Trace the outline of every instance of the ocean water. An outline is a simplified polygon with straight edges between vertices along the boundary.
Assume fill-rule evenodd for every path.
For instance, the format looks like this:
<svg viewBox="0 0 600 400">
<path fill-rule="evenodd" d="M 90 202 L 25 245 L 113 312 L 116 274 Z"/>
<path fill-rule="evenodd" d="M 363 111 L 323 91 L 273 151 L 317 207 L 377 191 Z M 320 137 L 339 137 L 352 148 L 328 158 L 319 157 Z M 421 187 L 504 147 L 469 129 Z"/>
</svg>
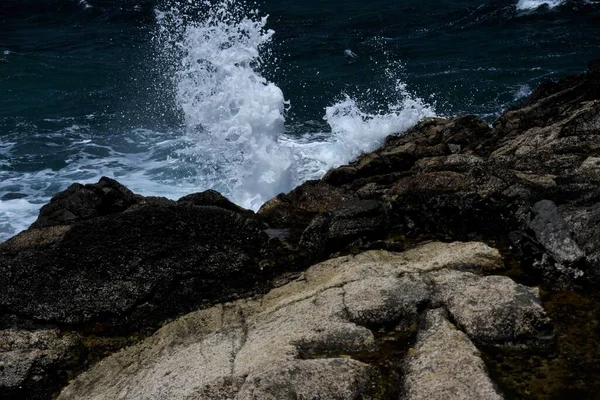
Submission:
<svg viewBox="0 0 600 400">
<path fill-rule="evenodd" d="M 27 227 L 50 197 L 74 182 L 95 182 L 103 174 L 117 179 L 138 193 L 173 198 L 212 187 L 238 204 L 256 210 L 269 199 L 377 147 L 388 134 L 404 132 L 424 117 L 473 113 L 491 122 L 507 107 L 519 102 L 541 81 L 583 72 L 589 60 L 600 56 L 600 5 L 599 1 L 517 0 L 292 1 L 112 0 L 0 0 L 0 241 Z"/>
</svg>

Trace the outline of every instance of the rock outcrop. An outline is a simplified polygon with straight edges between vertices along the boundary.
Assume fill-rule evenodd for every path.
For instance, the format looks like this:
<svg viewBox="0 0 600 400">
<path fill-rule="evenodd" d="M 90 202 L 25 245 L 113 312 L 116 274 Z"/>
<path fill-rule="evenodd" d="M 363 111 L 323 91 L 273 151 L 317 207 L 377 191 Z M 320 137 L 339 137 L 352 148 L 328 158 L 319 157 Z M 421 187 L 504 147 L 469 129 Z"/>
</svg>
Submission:
<svg viewBox="0 0 600 400">
<path fill-rule="evenodd" d="M 205 196 L 189 196 L 177 202 L 136 196 L 115 181 L 104 178 L 96 185 L 74 185 L 56 197 L 41 210 L 40 217 L 29 230 L 0 245 L 0 306 L 6 314 L 30 321 L 76 326 L 88 325 L 89 329 L 127 332 L 157 325 L 160 321 L 204 305 L 211 305 L 237 296 L 249 288 L 255 289 L 266 272 L 262 270 L 269 246 L 269 238 L 261 224 L 224 199 L 204 205 L 201 201 Z"/>
<path fill-rule="evenodd" d="M 397 245 L 409 246 L 424 239 L 461 240 L 481 239 L 520 249 L 527 264 L 535 264 L 543 275 L 555 284 L 569 284 L 578 278 L 596 280 L 600 271 L 597 222 L 600 193 L 600 66 L 591 62 L 589 73 L 557 83 L 542 84 L 522 106 L 506 111 L 492 126 L 473 116 L 448 119 L 426 119 L 401 137 L 390 136 L 380 150 L 363 155 L 352 164 L 329 171 L 321 181 L 308 182 L 287 194 L 281 194 L 263 206 L 259 213 L 270 225 L 295 231 L 299 246 L 322 251 L 311 254 L 325 258 L 331 254 Z M 370 215 L 352 221 L 354 226 L 346 228 L 342 223 L 345 210 L 364 209 L 368 203 Z"/>
<path fill-rule="evenodd" d="M 474 116 L 426 119 L 402 136 L 389 136 L 382 147 L 266 203 L 257 214 L 239 207 L 212 190 L 174 200 L 136 195 L 113 179 L 103 178 L 96 184 L 71 186 L 42 208 L 39 219 L 26 231 L 0 245 L 0 398 L 50 399 L 61 391 L 60 399 L 168 398 L 229 399 L 401 399 L 591 398 L 600 391 L 599 291 L 600 263 L 600 62 L 593 62 L 587 74 L 541 85 L 524 103 L 505 112 L 492 126 Z"/>
<path fill-rule="evenodd" d="M 33 331 L 18 329 L 0 330 L 0 393 L 3 398 L 24 398 L 23 393 L 28 393 L 28 398 L 41 398 L 61 388 L 61 383 L 69 376 L 59 376 L 67 370 L 72 369 L 79 364 L 84 351 L 80 338 L 76 335 L 68 333 L 62 333 L 57 329 L 42 329 Z"/>
<path fill-rule="evenodd" d="M 176 202 L 161 198 L 147 198 L 134 194 L 114 180 L 103 178 L 97 184 L 83 185 L 75 184 L 56 196 L 40 211 L 40 216 L 31 228 L 0 245 L 0 335 L 11 347 L 0 344 L 0 397 L 47 398 L 64 384 L 71 375 L 107 352 L 113 351 L 154 331 L 165 321 L 194 310 L 266 290 L 278 264 L 286 262 L 285 251 L 279 241 L 266 234 L 264 225 L 256 219 L 251 211 L 241 209 L 217 193 L 210 191 L 185 197 Z M 65 340 L 52 338 L 50 332 L 54 333 Z"/>
<path fill-rule="evenodd" d="M 58 399 L 117 399 L 121 398 L 158 399 L 186 398 L 285 399 L 340 399 L 391 398 L 390 387 L 398 394 L 403 392 L 401 380 L 382 385 L 382 371 L 377 367 L 360 361 L 380 351 L 376 333 L 379 326 L 398 326 L 415 331 L 421 310 L 434 306 L 445 308 L 466 334 L 442 317 L 438 309 L 424 313 L 424 328 L 408 361 L 406 385 L 408 399 L 443 398 L 452 392 L 456 399 L 482 399 L 501 398 L 486 374 L 486 369 L 473 342 L 500 342 L 541 337 L 549 323 L 535 290 L 516 284 L 506 277 L 480 275 L 482 271 L 491 272 L 503 267 L 498 251 L 480 243 L 430 243 L 403 253 L 375 251 L 333 259 L 309 268 L 300 278 L 259 297 L 222 305 L 190 314 L 164 327 L 146 341 L 108 358 L 76 379 L 62 393 Z"/>
<path fill-rule="evenodd" d="M 498 400 L 503 398 L 487 374 L 486 368 L 477 349 L 465 334 L 457 329 L 449 322 L 442 309 L 429 310 L 425 315 L 424 328 L 419 334 L 415 348 L 407 360 L 406 393 L 406 398 L 413 400 L 421 399 L 425 400 L 448 399 L 481 399 Z"/>
</svg>

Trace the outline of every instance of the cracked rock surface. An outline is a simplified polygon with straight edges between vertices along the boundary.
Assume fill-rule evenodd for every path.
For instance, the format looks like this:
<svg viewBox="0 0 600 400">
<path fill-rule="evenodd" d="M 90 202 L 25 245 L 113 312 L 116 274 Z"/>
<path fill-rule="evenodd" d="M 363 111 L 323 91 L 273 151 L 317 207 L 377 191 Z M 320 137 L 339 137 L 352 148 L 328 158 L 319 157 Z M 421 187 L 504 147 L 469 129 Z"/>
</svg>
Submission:
<svg viewBox="0 0 600 400">
<path fill-rule="evenodd" d="M 413 352 L 407 360 L 407 374 L 405 382 L 407 399 L 414 400 L 421 400 L 453 399 L 458 400 L 479 399 L 498 400 L 503 398 L 498 392 L 494 384 L 487 375 L 487 371 L 478 351 L 466 334 L 460 331 L 450 323 L 442 309 L 428 310 L 424 317 L 424 325 L 419 335 Z"/>
<path fill-rule="evenodd" d="M 310 267 L 299 278 L 264 295 L 219 305 L 189 314 L 165 326 L 148 339 L 105 359 L 71 382 L 60 395 L 59 399 L 347 399 L 375 398 L 380 389 L 382 375 L 377 363 L 362 362 L 359 354 L 377 354 L 377 327 L 399 325 L 424 319 L 415 347 L 407 358 L 405 383 L 400 381 L 393 383 L 411 399 L 432 398 L 440 390 L 454 390 L 460 398 L 481 399 L 502 398 L 490 380 L 474 343 L 516 341 L 540 336 L 540 330 L 547 329 L 549 323 L 536 290 L 515 283 L 507 277 L 483 276 L 503 267 L 498 250 L 477 242 L 432 243 L 401 253 L 374 251 L 332 259 Z M 437 383 L 434 389 L 427 383 L 433 375 Z"/>
<path fill-rule="evenodd" d="M 435 387 L 469 398 L 503 396 L 518 398 L 596 398 L 600 390 L 600 305 L 600 60 L 596 60 L 585 74 L 542 84 L 523 103 L 504 112 L 492 125 L 474 116 L 426 119 L 402 135 L 390 135 L 380 148 L 268 202 L 256 213 L 237 207 L 215 191 L 191 194 L 176 201 L 138 195 L 112 179 L 102 178 L 97 184 L 75 185 L 56 195 L 29 229 L 0 245 L 0 399 L 53 399 L 69 381 L 92 364 L 129 345 L 138 344 L 103 361 L 75 380 L 63 394 L 63 398 L 295 398 L 299 399 L 436 397 Z M 464 377 L 453 353 L 443 353 L 444 346 L 462 355 L 467 373 L 481 378 L 478 385 Z M 477 346 L 503 393 L 494 390 L 473 346 Z M 439 375 L 436 387 L 419 385 L 415 377 L 426 380 Z M 498 248 L 507 266 L 500 271 L 500 254 L 482 243 Z M 417 368 L 424 359 L 432 365 Z"/>
</svg>

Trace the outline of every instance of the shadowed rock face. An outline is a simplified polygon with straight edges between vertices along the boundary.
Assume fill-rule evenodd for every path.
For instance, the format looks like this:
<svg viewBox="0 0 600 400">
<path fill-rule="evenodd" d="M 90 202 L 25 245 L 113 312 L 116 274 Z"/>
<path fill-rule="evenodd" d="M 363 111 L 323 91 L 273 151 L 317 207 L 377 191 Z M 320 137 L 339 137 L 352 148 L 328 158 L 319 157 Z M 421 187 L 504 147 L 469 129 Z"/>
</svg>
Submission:
<svg viewBox="0 0 600 400">
<path fill-rule="evenodd" d="M 358 399 L 373 398 L 378 393 L 388 399 L 391 393 L 381 393 L 381 369 L 376 365 L 368 365 L 350 355 L 355 354 L 377 354 L 379 345 L 372 327 L 393 324 L 406 325 L 419 320 L 419 311 L 433 304 L 446 308 L 466 333 L 460 331 L 437 311 L 426 312 L 416 347 L 408 361 L 406 382 L 408 399 L 446 398 L 449 392 L 456 399 L 501 399 L 487 375 L 485 366 L 472 342 L 499 343 L 511 339 L 518 343 L 527 338 L 538 338 L 548 321 L 536 291 L 515 283 L 507 277 L 481 277 L 481 271 L 490 272 L 502 268 L 499 252 L 481 243 L 430 243 L 403 253 L 376 251 L 329 260 L 308 269 L 300 278 L 257 298 L 222 305 L 190 314 L 164 327 L 148 340 L 106 359 L 72 382 L 58 399 L 174 398 L 215 399 Z M 451 288 L 460 288 L 451 294 L 445 293 Z M 403 385 L 400 380 L 395 383 L 398 389 Z"/>
<path fill-rule="evenodd" d="M 98 183 L 94 184 L 83 185 L 76 183 L 72 185 L 64 191 L 54 196 L 50 203 L 42 207 L 38 219 L 32 224 L 30 228 L 40 228 L 61 225 L 67 225 L 92 218 L 122 212 L 140 201 L 131 191 L 116 181 L 103 176 Z"/>
<path fill-rule="evenodd" d="M 401 137 L 389 137 L 380 150 L 363 155 L 349 165 L 329 171 L 321 181 L 307 183 L 287 194 L 282 194 L 264 205 L 258 214 L 271 224 L 299 231 L 300 247 L 323 250 L 317 255 L 325 258 L 329 254 L 377 247 L 390 248 L 399 243 L 404 246 L 426 239 L 462 240 L 483 239 L 490 241 L 509 243 L 509 236 L 529 265 L 534 264 L 551 282 L 565 284 L 582 277 L 594 280 L 600 270 L 597 225 L 586 220 L 597 220 L 600 197 L 600 70 L 597 63 L 591 63 L 587 74 L 540 86 L 521 106 L 506 112 L 492 126 L 472 116 L 449 119 L 426 119 Z M 343 238 L 334 222 L 337 214 L 352 206 L 360 208 L 365 201 L 378 202 L 384 222 L 373 229 L 375 219 L 355 220 L 351 235 Z M 345 199 L 333 203 L 328 199 Z M 554 204 L 551 210 L 543 204 Z"/>
<path fill-rule="evenodd" d="M 80 358 L 84 351 L 79 335 L 68 333 L 62 333 L 57 329 L 42 329 L 33 331 L 18 329 L 0 330 L 0 393 L 3 398 L 23 398 L 24 389 L 28 391 L 28 398 L 42 398 L 48 396 L 48 392 L 57 391 L 62 387 L 61 383 L 66 377 L 62 375 L 65 369 L 72 368 L 81 362 Z"/>
<path fill-rule="evenodd" d="M 204 304 L 213 304 L 255 285 L 262 273 L 260 264 L 269 240 L 260 223 L 243 213 L 236 213 L 234 204 L 226 208 L 210 205 L 200 205 L 201 195 L 175 203 L 164 199 L 147 199 L 134 195 L 115 181 L 104 178 L 96 185 L 74 185 L 54 198 L 50 204 L 42 209 L 40 218 L 30 229 L 0 246 L 0 306 L 5 312 L 26 320 L 64 325 L 87 326 L 91 329 L 122 331 L 138 330 Z M 216 204 L 227 204 L 223 197 Z"/>
</svg>

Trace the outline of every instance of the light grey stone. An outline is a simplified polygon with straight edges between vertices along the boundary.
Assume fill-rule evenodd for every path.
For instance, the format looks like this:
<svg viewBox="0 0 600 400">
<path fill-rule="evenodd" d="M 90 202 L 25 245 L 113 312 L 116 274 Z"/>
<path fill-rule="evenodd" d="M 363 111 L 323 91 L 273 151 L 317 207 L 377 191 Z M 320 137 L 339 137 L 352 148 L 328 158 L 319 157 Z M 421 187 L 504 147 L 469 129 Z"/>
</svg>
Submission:
<svg viewBox="0 0 600 400">
<path fill-rule="evenodd" d="M 294 400 L 303 399 L 310 400 L 314 399 L 323 400 L 342 400 L 365 399 L 364 394 L 368 392 L 373 384 L 373 377 L 376 373 L 374 368 L 358 361 L 346 358 L 332 358 L 328 359 L 298 360 L 272 366 L 261 373 L 248 377 L 236 398 L 238 400 Z"/>
<path fill-rule="evenodd" d="M 498 251 L 480 243 L 444 243 L 432 242 L 402 253 L 374 251 L 329 260 L 311 267 L 297 279 L 260 296 L 217 306 L 189 314 L 165 326 L 147 340 L 109 357 L 75 379 L 62 392 L 59 399 L 220 399 L 369 399 L 376 392 L 380 377 L 378 368 L 351 358 L 351 354 L 369 354 L 377 351 L 375 336 L 371 328 L 417 320 L 419 312 L 431 302 L 439 301 L 452 310 L 460 306 L 461 296 L 451 289 L 456 284 L 458 291 L 469 290 L 475 297 L 477 285 L 482 285 L 481 294 L 491 287 L 481 276 L 466 271 L 493 271 L 503 266 Z M 457 371 L 456 376 L 475 388 L 486 387 L 479 379 L 488 379 L 484 369 L 472 369 L 478 373 L 471 378 L 462 375 L 461 359 L 447 354 L 444 367 L 449 375 L 451 366 Z M 454 338 L 470 344 L 465 334 L 455 330 L 447 334 L 445 324 L 431 325 L 422 338 L 434 335 L 438 325 L 445 329 L 439 342 L 453 354 Z M 512 286 L 505 284 L 497 287 L 508 300 L 517 293 Z M 465 351 L 472 366 L 483 365 L 476 353 L 470 348 Z M 483 322 L 473 318 L 473 323 L 484 324 L 468 329 L 477 336 L 488 327 Z M 493 306 L 484 298 L 481 309 Z M 545 318 L 542 311 L 531 318 Z M 520 313 L 518 306 L 513 312 Z"/>
<path fill-rule="evenodd" d="M 424 318 L 424 329 L 420 331 L 415 346 L 410 352 L 406 362 L 405 391 L 407 400 L 499 400 L 503 398 L 498 392 L 487 374 L 487 370 L 478 350 L 464 333 L 456 329 L 446 318 L 442 309 L 428 310 Z"/>
<path fill-rule="evenodd" d="M 512 279 L 502 276 L 491 276 L 481 277 L 468 272 L 454 271 L 448 270 L 432 274 L 431 278 L 435 284 L 435 294 L 436 300 L 445 306 L 461 329 L 468 334 L 471 339 L 477 342 L 488 343 L 507 343 L 511 341 L 532 340 L 545 340 L 551 338 L 552 332 L 550 322 L 542 306 L 538 291 L 534 289 L 515 283 Z"/>
</svg>

